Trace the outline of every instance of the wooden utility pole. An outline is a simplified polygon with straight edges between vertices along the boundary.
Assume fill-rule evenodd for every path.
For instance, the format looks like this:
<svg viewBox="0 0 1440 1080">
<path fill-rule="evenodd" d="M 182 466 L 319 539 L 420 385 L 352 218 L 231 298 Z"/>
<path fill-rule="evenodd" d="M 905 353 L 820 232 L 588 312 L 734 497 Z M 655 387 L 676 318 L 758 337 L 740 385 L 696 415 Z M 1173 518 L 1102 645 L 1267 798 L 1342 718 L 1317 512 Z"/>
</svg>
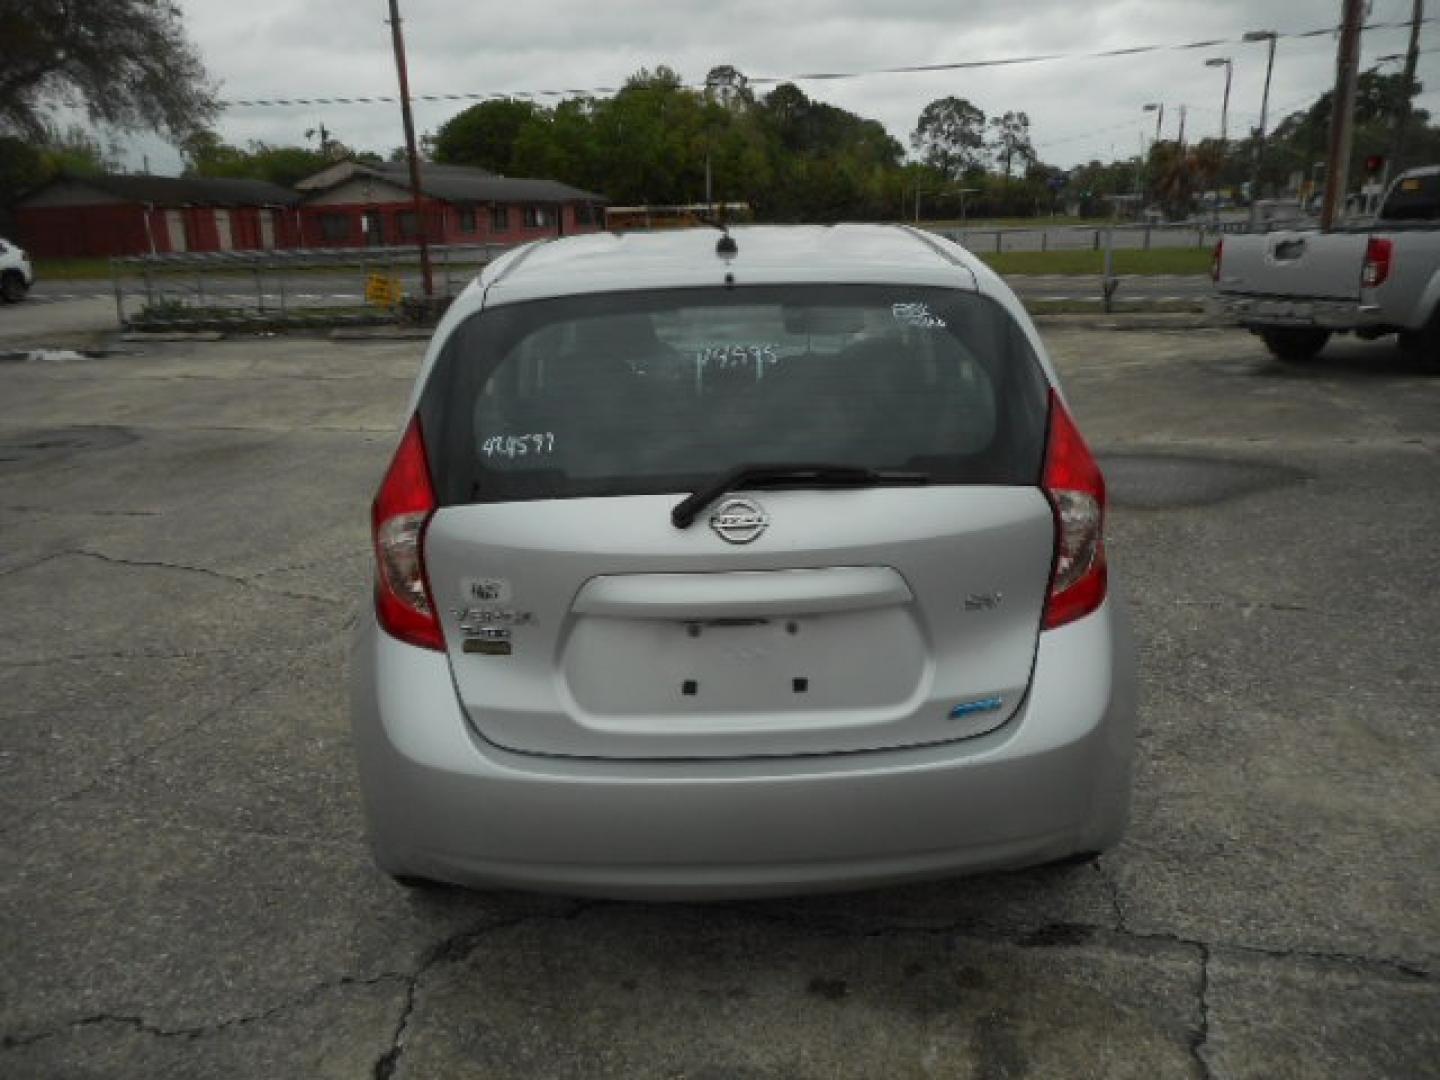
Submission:
<svg viewBox="0 0 1440 1080">
<path fill-rule="evenodd" d="M 407 157 L 424 293 L 427 300 L 433 298 L 433 281 L 424 221 L 419 165 L 408 85 L 408 76 L 403 38 L 397 0 L 389 0 L 390 23 L 399 83 L 400 99 Z"/>
<path fill-rule="evenodd" d="M 1321 230 L 1332 229 L 1340 217 L 1348 181 L 1348 166 L 1351 149 L 1361 27 L 1363 22 L 1364 0 L 1343 0 L 1342 24 L 1337 56 L 1337 72 L 1335 88 L 1332 97 L 1332 110 L 1326 168 L 1326 185 L 1320 222 Z"/>
<path fill-rule="evenodd" d="M 1390 175 L 1397 175 L 1404 167 L 1406 131 L 1411 112 L 1411 100 L 1414 93 L 1416 68 L 1419 50 L 1419 34 L 1423 19 L 1424 0 L 1413 0 L 1412 22 L 1402 81 L 1402 99 L 1397 117 L 1390 159 Z"/>
</svg>

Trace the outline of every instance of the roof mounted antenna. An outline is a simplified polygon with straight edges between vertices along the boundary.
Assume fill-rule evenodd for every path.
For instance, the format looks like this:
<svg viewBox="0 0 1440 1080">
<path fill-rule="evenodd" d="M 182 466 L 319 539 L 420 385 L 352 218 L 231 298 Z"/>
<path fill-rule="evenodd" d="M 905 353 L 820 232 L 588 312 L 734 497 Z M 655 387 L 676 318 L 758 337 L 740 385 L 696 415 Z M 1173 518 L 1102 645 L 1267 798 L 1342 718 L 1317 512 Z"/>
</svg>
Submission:
<svg viewBox="0 0 1440 1080">
<path fill-rule="evenodd" d="M 729 233 L 727 224 L 723 221 L 723 206 L 721 216 L 718 220 L 707 213 L 697 213 L 696 217 L 698 221 L 705 225 L 719 230 L 723 234 L 716 244 L 716 254 L 723 257 L 732 257 L 738 254 L 738 246 L 735 240 Z"/>
</svg>

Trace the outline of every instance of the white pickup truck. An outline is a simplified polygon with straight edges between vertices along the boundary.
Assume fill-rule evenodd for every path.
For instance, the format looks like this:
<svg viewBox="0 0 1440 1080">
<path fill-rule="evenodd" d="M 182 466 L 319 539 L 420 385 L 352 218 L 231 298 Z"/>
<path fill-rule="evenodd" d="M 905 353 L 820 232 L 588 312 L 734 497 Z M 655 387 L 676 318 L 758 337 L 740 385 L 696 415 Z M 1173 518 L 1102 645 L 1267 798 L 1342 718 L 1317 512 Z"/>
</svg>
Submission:
<svg viewBox="0 0 1440 1080">
<path fill-rule="evenodd" d="M 34 272 L 26 252 L 7 240 L 0 238 L 0 301 L 8 303 L 23 299 L 34 280 Z"/>
<path fill-rule="evenodd" d="M 1306 361 L 1320 352 L 1334 332 L 1350 332 L 1367 339 L 1398 333 L 1401 348 L 1415 357 L 1440 364 L 1440 164 L 1406 171 L 1392 183 L 1373 222 L 1331 230 L 1279 231 L 1225 237 L 1217 246 L 1211 270 L 1222 306 L 1244 326 L 1261 336 L 1274 356 L 1286 361 Z"/>
</svg>

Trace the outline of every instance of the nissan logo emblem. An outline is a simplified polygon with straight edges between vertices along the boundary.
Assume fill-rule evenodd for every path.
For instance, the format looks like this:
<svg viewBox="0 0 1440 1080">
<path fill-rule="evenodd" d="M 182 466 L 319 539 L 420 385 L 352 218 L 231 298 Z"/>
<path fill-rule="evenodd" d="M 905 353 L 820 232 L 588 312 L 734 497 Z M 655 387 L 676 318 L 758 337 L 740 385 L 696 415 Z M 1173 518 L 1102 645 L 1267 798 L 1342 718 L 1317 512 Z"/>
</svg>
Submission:
<svg viewBox="0 0 1440 1080">
<path fill-rule="evenodd" d="M 713 531 L 727 542 L 734 544 L 745 544 L 753 541 L 767 528 L 770 521 L 768 514 L 756 503 L 746 499 L 730 499 L 719 506 L 709 518 L 709 524 Z"/>
</svg>

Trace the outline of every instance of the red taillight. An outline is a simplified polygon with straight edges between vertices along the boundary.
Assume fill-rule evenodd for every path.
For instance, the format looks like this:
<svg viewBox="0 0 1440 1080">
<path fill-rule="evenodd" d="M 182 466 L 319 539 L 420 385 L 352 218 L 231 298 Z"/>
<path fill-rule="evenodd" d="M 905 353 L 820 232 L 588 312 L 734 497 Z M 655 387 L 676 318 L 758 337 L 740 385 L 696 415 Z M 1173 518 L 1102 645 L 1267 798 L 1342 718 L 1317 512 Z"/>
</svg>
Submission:
<svg viewBox="0 0 1440 1080">
<path fill-rule="evenodd" d="M 1220 278 L 1223 253 L 1224 241 L 1222 237 L 1216 244 L 1213 252 L 1210 273 L 1213 282 L 1218 282 Z"/>
<path fill-rule="evenodd" d="M 1103 539 L 1105 485 L 1101 470 L 1058 396 L 1052 390 L 1049 429 L 1042 486 L 1052 506 L 1055 524 L 1056 544 L 1049 591 L 1042 623 L 1043 629 L 1055 629 L 1096 610 L 1106 597 L 1107 573 Z"/>
<path fill-rule="evenodd" d="M 1375 288 L 1384 283 L 1390 275 L 1394 245 L 1390 239 L 1370 237 L 1367 244 L 1361 280 L 1362 288 Z"/>
<path fill-rule="evenodd" d="M 424 566 L 423 545 L 426 528 L 437 506 L 418 415 L 410 421 L 372 505 L 372 534 L 377 564 L 375 600 L 377 618 L 382 628 L 400 640 L 426 648 L 444 651 L 444 640 Z"/>
</svg>

